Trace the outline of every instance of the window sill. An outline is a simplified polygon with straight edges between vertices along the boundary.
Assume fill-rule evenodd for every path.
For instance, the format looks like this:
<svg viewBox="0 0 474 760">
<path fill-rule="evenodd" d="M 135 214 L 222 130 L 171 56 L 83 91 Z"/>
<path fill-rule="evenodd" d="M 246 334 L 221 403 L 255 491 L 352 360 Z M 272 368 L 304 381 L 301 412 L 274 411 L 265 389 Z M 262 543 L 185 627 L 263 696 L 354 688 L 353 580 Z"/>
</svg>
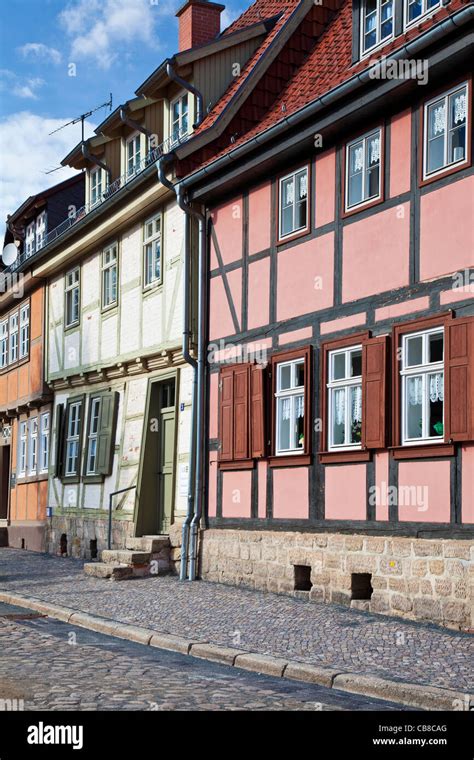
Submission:
<svg viewBox="0 0 474 760">
<path fill-rule="evenodd" d="M 319 453 L 319 460 L 321 464 L 360 462 L 366 462 L 371 460 L 372 454 L 370 450 L 365 450 L 359 449 L 352 451 L 327 451 Z"/>
<path fill-rule="evenodd" d="M 375 198 L 364 201 L 354 206 L 347 208 L 344 206 L 341 215 L 342 218 L 345 219 L 380 204 L 384 203 L 384 196 L 382 192 L 381 195 Z"/>
<path fill-rule="evenodd" d="M 453 444 L 437 443 L 439 444 L 432 444 L 413 446 L 403 446 L 389 447 L 389 451 L 391 452 L 393 459 L 398 460 L 420 459 L 424 458 L 441 457 L 454 456 L 455 452 L 455 445 Z"/>
<path fill-rule="evenodd" d="M 226 461 L 222 461 L 218 463 L 219 469 L 224 471 L 229 470 L 243 470 L 254 469 L 255 465 L 254 459 L 245 459 L 247 460 Z"/>
<path fill-rule="evenodd" d="M 461 162 L 448 166 L 430 175 L 428 175 L 422 178 L 419 184 L 421 188 L 431 184 L 463 170 L 470 168 L 471 162 L 469 158 L 467 158 Z"/>
<path fill-rule="evenodd" d="M 302 466 L 306 466 L 311 464 L 311 455 L 307 454 L 298 454 L 296 455 L 290 455 L 272 456 L 268 458 L 268 462 L 270 467 L 274 468 L 281 467 Z"/>
<path fill-rule="evenodd" d="M 311 227 L 307 226 L 301 230 L 297 230 L 282 237 L 278 236 L 277 242 L 277 246 L 280 247 L 286 244 L 303 237 L 309 235 Z"/>
</svg>

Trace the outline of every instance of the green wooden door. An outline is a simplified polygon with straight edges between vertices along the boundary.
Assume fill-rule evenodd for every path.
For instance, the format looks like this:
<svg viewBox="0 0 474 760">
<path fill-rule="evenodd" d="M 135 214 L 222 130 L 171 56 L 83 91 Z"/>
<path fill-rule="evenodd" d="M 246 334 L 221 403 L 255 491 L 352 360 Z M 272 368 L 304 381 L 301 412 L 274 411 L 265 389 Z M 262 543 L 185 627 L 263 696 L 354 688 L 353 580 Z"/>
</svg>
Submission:
<svg viewBox="0 0 474 760">
<path fill-rule="evenodd" d="M 159 465 L 158 469 L 159 519 L 158 521 L 160 533 L 168 533 L 172 520 L 174 478 L 175 446 L 175 408 L 173 407 L 162 408 L 160 414 L 160 427 Z"/>
</svg>

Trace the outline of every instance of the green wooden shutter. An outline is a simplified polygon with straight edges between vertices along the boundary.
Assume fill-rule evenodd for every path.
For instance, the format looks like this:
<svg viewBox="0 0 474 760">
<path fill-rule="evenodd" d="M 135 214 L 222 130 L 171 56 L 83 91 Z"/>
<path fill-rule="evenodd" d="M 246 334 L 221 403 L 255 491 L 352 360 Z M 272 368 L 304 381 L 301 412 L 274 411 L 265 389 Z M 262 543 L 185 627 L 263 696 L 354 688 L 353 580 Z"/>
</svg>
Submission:
<svg viewBox="0 0 474 760">
<path fill-rule="evenodd" d="M 110 475 L 113 467 L 113 458 L 115 442 L 119 396 L 119 392 L 111 392 L 102 395 L 97 443 L 97 473 L 101 475 Z"/>
<path fill-rule="evenodd" d="M 55 431 L 56 441 L 56 455 L 54 472 L 54 476 L 58 478 L 62 477 L 64 472 L 64 462 L 65 440 L 65 406 L 61 404 L 56 407 L 56 427 Z"/>
</svg>

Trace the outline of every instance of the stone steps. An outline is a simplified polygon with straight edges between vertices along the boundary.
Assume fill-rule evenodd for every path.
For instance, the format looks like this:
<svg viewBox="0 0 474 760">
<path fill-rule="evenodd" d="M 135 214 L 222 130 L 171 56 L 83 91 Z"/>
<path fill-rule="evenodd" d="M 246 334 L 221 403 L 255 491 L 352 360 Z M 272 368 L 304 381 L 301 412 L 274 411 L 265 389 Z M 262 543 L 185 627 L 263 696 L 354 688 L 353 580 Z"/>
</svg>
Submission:
<svg viewBox="0 0 474 760">
<path fill-rule="evenodd" d="M 101 561 L 84 564 L 84 570 L 87 576 L 120 580 L 135 577 L 160 576 L 170 573 L 170 541 L 168 536 L 161 535 L 132 538 L 127 540 L 125 549 L 119 549 L 103 550 L 101 554 Z"/>
</svg>

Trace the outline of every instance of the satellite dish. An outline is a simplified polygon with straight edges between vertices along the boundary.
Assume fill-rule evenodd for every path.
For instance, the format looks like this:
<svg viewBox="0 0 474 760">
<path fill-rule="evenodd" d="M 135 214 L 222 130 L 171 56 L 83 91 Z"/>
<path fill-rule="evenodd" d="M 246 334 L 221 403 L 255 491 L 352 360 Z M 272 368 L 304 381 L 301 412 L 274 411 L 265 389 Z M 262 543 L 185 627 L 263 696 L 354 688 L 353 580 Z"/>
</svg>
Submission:
<svg viewBox="0 0 474 760">
<path fill-rule="evenodd" d="M 2 255 L 2 260 L 4 265 L 7 266 L 14 264 L 18 256 L 18 250 L 17 246 L 13 243 L 9 243 L 3 248 Z"/>
</svg>

